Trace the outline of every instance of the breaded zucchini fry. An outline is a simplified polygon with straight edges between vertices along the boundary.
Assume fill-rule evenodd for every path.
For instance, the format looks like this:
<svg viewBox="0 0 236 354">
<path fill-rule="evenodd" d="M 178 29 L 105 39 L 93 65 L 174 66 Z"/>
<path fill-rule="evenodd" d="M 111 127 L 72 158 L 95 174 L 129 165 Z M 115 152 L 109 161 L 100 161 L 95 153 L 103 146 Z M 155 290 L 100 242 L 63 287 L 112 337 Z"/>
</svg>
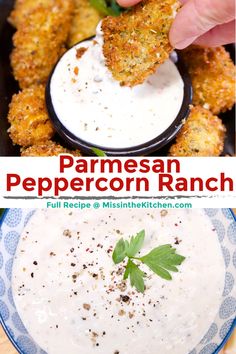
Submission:
<svg viewBox="0 0 236 354">
<path fill-rule="evenodd" d="M 18 80 L 21 88 L 25 88 L 32 85 L 41 84 L 46 82 L 51 71 L 57 60 L 64 50 L 63 46 L 68 36 L 70 25 L 71 17 L 73 10 L 73 0 L 64 0 L 64 6 L 49 6 L 51 5 L 39 6 L 31 11 L 29 15 L 25 18 L 24 24 L 20 25 L 13 38 L 14 47 L 11 57 L 11 62 L 15 78 Z"/>
<path fill-rule="evenodd" d="M 61 154 L 70 154 L 74 156 L 79 156 L 81 155 L 79 150 L 74 150 L 76 151 L 69 150 L 56 143 L 52 141 L 48 141 L 44 143 L 39 145 L 35 145 L 25 149 L 26 148 L 21 149 L 21 156 L 28 157 L 40 157 L 57 156 Z"/>
<path fill-rule="evenodd" d="M 202 106 L 207 109 L 211 110 L 214 114 L 218 114 L 232 108 L 235 102 L 235 67 L 228 53 L 224 47 L 210 48 L 206 48 L 198 46 L 190 46 L 190 47 L 181 52 L 181 54 L 189 71 L 192 80 L 194 96 L 193 97 L 193 104 Z"/>
<path fill-rule="evenodd" d="M 133 7 L 130 11 L 123 13 L 117 17 L 106 17 L 102 22 L 102 29 L 104 36 L 104 41 L 103 50 L 107 66 L 111 71 L 115 79 L 120 81 L 121 85 L 132 86 L 140 84 L 151 74 L 155 72 L 157 67 L 167 59 L 172 49 L 168 38 L 171 25 L 180 6 L 178 0 L 145 0 Z"/>
<path fill-rule="evenodd" d="M 179 134 L 176 139 L 176 143 L 170 147 L 169 156 L 207 156 L 211 157 L 214 156 L 218 156 L 222 153 L 224 146 L 224 141 L 226 129 L 222 122 L 218 117 L 213 115 L 210 111 L 198 106 L 191 108 L 191 113 Z"/>
<path fill-rule="evenodd" d="M 71 47 L 77 43 L 90 37 L 95 35 L 97 25 L 102 18 L 102 16 L 95 8 L 90 5 L 89 0 L 74 0 L 75 4 L 75 9 L 73 15 L 69 36 L 68 43 L 69 47 Z"/>
<path fill-rule="evenodd" d="M 54 134 L 54 130 L 48 116 L 45 104 L 45 89 L 43 85 L 39 86 L 35 86 L 26 89 L 19 93 L 14 95 L 11 102 L 9 109 L 8 119 L 11 125 L 9 129 L 9 133 L 13 143 L 25 147 L 41 143 L 51 139 Z"/>
<path fill-rule="evenodd" d="M 62 0 L 15 0 L 14 8 L 13 9 L 9 16 L 8 20 L 11 24 L 13 27 L 17 28 L 23 23 L 24 23 L 25 19 L 30 13 L 30 12 L 38 7 L 38 6 L 43 5 L 49 5 L 49 4 L 58 6 L 58 4 L 62 3 Z"/>
</svg>

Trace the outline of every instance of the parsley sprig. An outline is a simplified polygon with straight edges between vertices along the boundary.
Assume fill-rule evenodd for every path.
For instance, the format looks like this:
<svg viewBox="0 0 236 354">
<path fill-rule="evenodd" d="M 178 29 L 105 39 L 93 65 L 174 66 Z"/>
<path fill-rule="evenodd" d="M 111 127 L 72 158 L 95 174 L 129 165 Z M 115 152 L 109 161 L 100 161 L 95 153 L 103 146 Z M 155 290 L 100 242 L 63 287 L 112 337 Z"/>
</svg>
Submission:
<svg viewBox="0 0 236 354">
<path fill-rule="evenodd" d="M 162 245 L 153 249 L 147 254 L 141 257 L 136 257 L 137 253 L 141 250 L 145 237 L 145 231 L 141 230 L 136 236 L 131 237 L 130 241 L 126 240 L 122 238 L 118 241 L 113 252 L 112 257 L 115 264 L 118 264 L 124 261 L 125 258 L 128 258 L 128 260 L 125 268 L 124 279 L 130 278 L 131 287 L 135 287 L 137 291 L 143 293 L 145 289 L 144 279 L 146 275 L 139 267 L 140 263 L 136 265 L 135 260 L 144 264 L 156 274 L 160 277 L 167 280 L 171 280 L 172 278 L 170 272 L 178 272 L 177 266 L 181 265 L 186 258 L 176 253 L 176 249 L 171 246 L 170 244 Z"/>
<path fill-rule="evenodd" d="M 106 157 L 107 156 L 104 151 L 103 151 L 100 149 L 93 147 L 91 149 L 96 156 L 101 157 Z"/>
<path fill-rule="evenodd" d="M 106 16 L 110 15 L 111 16 L 118 16 L 122 11 L 122 7 L 121 7 L 117 4 L 115 0 L 89 0 L 91 5 L 103 15 Z"/>
</svg>

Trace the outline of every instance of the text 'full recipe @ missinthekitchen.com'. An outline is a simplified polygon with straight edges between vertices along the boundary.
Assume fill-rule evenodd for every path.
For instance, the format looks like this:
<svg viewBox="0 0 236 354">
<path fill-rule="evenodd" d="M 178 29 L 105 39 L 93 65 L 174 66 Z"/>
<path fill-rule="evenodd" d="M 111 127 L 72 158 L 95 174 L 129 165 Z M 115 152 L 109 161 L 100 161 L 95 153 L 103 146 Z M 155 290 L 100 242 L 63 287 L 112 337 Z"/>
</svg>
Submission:
<svg viewBox="0 0 236 354">
<path fill-rule="evenodd" d="M 81 209 L 79 210 L 88 209 L 191 209 L 193 206 L 191 202 L 172 202 L 163 200 L 159 201 L 160 200 L 151 201 L 147 200 L 141 201 L 139 198 L 137 201 L 133 200 L 103 200 L 88 202 L 80 201 L 76 202 L 70 201 L 71 202 L 65 201 L 47 201 L 45 206 L 49 209 L 58 209 L 62 208 L 67 209 Z"/>
</svg>

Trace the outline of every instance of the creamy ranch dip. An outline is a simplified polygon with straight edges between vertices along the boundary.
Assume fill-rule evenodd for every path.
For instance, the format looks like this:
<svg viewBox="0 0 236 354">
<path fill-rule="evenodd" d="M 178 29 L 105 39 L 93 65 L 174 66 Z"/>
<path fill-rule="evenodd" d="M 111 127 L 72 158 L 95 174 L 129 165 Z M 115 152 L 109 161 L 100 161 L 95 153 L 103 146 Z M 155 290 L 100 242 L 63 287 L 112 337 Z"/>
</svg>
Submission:
<svg viewBox="0 0 236 354">
<path fill-rule="evenodd" d="M 158 136 L 168 128 L 177 116 L 183 101 L 183 81 L 177 67 L 170 59 L 160 66 L 155 74 L 151 76 L 141 85 L 132 88 L 120 86 L 119 82 L 115 81 L 105 65 L 105 61 L 102 51 L 103 36 L 99 25 L 95 39 L 78 44 L 67 52 L 62 58 L 58 64 L 51 79 L 50 92 L 53 108 L 59 120 L 71 133 L 87 142 L 105 147 L 118 148 L 133 147 L 149 141 Z M 86 52 L 82 56 L 78 55 L 79 48 L 87 48 Z"/>
<path fill-rule="evenodd" d="M 200 210 L 169 210 L 167 214 L 157 210 L 89 210 L 85 211 L 47 210 L 37 211 L 28 223 L 20 238 L 13 267 L 12 283 L 14 300 L 21 319 L 34 340 L 49 354 L 91 354 L 95 353 L 104 354 L 155 354 L 159 353 L 172 354 L 186 354 L 200 341 L 214 319 L 220 303 L 224 282 L 224 263 L 216 232 L 207 216 Z M 167 281 L 160 278 L 145 267 L 147 275 L 145 279 L 146 289 L 143 295 L 131 287 L 129 281 L 123 281 L 123 265 L 114 265 L 112 258 L 112 248 L 122 235 L 125 239 L 145 228 L 146 236 L 141 253 L 146 254 L 153 248 L 163 244 L 170 243 L 176 247 L 178 253 L 186 257 L 177 274 L 172 272 L 173 280 Z"/>
</svg>

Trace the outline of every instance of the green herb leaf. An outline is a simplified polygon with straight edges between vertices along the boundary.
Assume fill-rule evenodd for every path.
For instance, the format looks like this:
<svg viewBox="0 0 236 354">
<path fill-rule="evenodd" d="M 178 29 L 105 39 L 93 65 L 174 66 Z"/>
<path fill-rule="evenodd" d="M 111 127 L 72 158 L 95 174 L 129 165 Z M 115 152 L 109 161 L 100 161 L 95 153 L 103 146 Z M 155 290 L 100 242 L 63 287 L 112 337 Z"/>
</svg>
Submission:
<svg viewBox="0 0 236 354">
<path fill-rule="evenodd" d="M 122 237 L 117 243 L 113 252 L 112 257 L 113 260 L 115 264 L 121 263 L 125 258 L 126 256 L 126 249 L 125 242 Z"/>
<path fill-rule="evenodd" d="M 124 280 L 128 279 L 128 278 L 130 274 L 130 269 L 131 271 L 130 266 L 130 260 L 128 260 L 128 263 L 127 263 L 125 272 L 123 278 Z"/>
<path fill-rule="evenodd" d="M 182 256 L 175 253 L 176 251 L 177 250 L 170 245 L 164 245 L 156 248 L 146 255 L 140 258 L 141 261 L 145 264 L 155 273 L 161 277 L 167 280 L 171 280 L 172 278 L 171 273 L 170 275 L 169 271 L 178 272 L 177 265 L 181 265 L 185 258 L 185 257 Z"/>
<path fill-rule="evenodd" d="M 126 254 L 129 247 L 129 243 L 126 239 L 125 242 L 125 250 Z"/>
<path fill-rule="evenodd" d="M 129 258 L 134 257 L 140 250 L 143 244 L 145 236 L 145 232 L 146 231 L 142 230 L 134 237 L 135 236 L 132 236 L 130 241 L 129 246 L 126 250 L 126 253 Z"/>
<path fill-rule="evenodd" d="M 142 293 L 143 293 L 145 289 L 144 280 L 145 275 L 134 262 L 129 259 L 128 263 L 127 264 L 126 271 L 124 277 L 124 279 L 127 279 L 129 275 L 130 277 L 131 286 L 136 288 L 136 290 Z"/>
<path fill-rule="evenodd" d="M 120 15 L 120 14 L 123 10 L 123 8 L 119 6 L 115 0 L 111 0 L 111 8 L 113 11 L 114 12 L 114 16 L 116 16 Z"/>
<path fill-rule="evenodd" d="M 97 156 L 102 157 L 106 157 L 107 155 L 101 150 L 97 148 L 91 148 L 91 149 L 95 154 Z"/>
<path fill-rule="evenodd" d="M 116 0 L 89 0 L 90 4 L 98 11 L 103 15 L 108 16 L 108 15 L 113 16 L 117 16 L 121 14 L 121 12 L 127 9 L 123 8 L 117 4 Z"/>
<path fill-rule="evenodd" d="M 102 14 L 105 15 L 109 15 L 107 4 L 105 0 L 89 0 L 90 4 L 97 10 Z"/>
<path fill-rule="evenodd" d="M 146 265 L 156 274 L 162 278 L 168 280 L 172 279 L 170 272 L 178 272 L 177 266 L 181 265 L 186 258 L 176 253 L 176 249 L 169 244 L 164 245 L 157 247 L 150 251 L 147 255 L 140 257 L 135 257 L 140 250 L 143 244 L 145 236 L 145 231 L 141 230 L 135 237 L 133 235 L 129 241 L 122 238 L 118 241 L 113 252 L 112 258 L 115 264 L 122 262 L 127 256 L 128 260 L 124 274 L 124 280 L 130 279 L 131 286 L 136 288 L 139 292 L 143 293 L 145 288 L 144 281 L 145 273 L 139 269 L 139 265 L 133 262 L 134 259 Z"/>
</svg>

